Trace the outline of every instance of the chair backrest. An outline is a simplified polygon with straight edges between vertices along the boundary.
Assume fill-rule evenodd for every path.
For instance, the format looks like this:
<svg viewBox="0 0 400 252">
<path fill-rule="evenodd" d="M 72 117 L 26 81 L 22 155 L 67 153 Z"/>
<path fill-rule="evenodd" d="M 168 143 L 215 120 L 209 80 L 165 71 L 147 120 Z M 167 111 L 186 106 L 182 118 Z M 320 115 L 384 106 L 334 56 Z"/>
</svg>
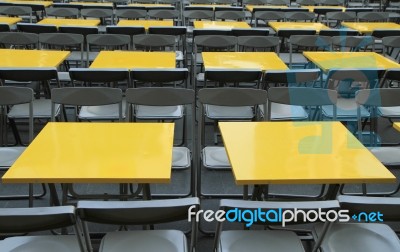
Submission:
<svg viewBox="0 0 400 252">
<path fill-rule="evenodd" d="M 175 51 L 175 36 L 170 35 L 158 34 L 142 34 L 140 35 L 136 35 L 132 37 L 132 42 L 135 49 L 135 50 L 152 51 L 163 51 L 169 49 L 171 50 L 169 51 Z"/>
<path fill-rule="evenodd" d="M 133 83 L 133 86 L 136 87 L 136 83 L 139 82 L 150 84 L 154 83 L 160 85 L 171 83 L 181 82 L 186 83 L 187 77 L 188 79 L 189 72 L 187 68 L 162 69 L 152 68 L 154 69 L 145 69 L 132 69 L 130 72 L 130 77 Z"/>
<path fill-rule="evenodd" d="M 356 12 L 346 11 L 347 12 L 339 11 L 331 11 L 326 13 L 326 21 L 329 27 L 339 27 L 341 26 L 341 22 L 346 21 L 356 21 L 357 19 Z"/>
<path fill-rule="evenodd" d="M 51 90 L 52 95 L 52 99 L 51 114 L 52 121 L 55 121 L 55 105 L 58 104 L 62 105 L 81 106 L 97 106 L 115 104 L 119 105 L 118 109 L 119 115 L 119 121 L 122 121 L 122 90 L 118 88 L 98 87 L 69 87 L 65 88 L 55 88 Z"/>
<path fill-rule="evenodd" d="M 147 17 L 147 11 L 144 9 L 135 9 L 121 8 L 117 8 L 116 10 L 116 14 L 115 14 L 117 19 L 122 19 L 120 18 L 127 19 L 143 19 Z"/>
<path fill-rule="evenodd" d="M 345 4 L 345 0 L 322 0 L 318 3 L 321 5 L 323 5 L 344 6 Z"/>
<path fill-rule="evenodd" d="M 217 87 L 226 86 L 232 84 L 236 87 L 239 87 L 241 83 L 246 83 L 255 82 L 256 87 L 259 87 L 259 85 L 262 73 L 260 69 L 210 69 L 205 71 L 205 86 L 207 86 L 208 82 L 213 82 L 217 83 Z"/>
<path fill-rule="evenodd" d="M 272 51 L 278 53 L 279 49 L 280 41 L 278 37 L 268 36 L 240 36 L 242 37 L 238 37 L 238 51 Z"/>
<path fill-rule="evenodd" d="M 388 36 L 390 37 L 386 37 L 382 38 L 382 43 L 384 47 L 383 50 L 384 55 L 389 56 L 399 62 L 400 58 L 400 52 L 397 50 L 394 49 L 400 48 L 400 36 Z"/>
<path fill-rule="evenodd" d="M 22 23 L 18 23 L 17 26 L 18 30 L 22 32 L 33 33 L 39 34 L 42 33 L 54 33 L 58 32 L 57 27 L 53 25 L 44 25 L 36 24 Z"/>
<path fill-rule="evenodd" d="M 272 87 L 268 89 L 268 107 L 267 120 L 271 120 L 271 103 L 275 103 L 291 105 L 300 106 L 314 106 L 319 107 L 325 105 L 333 105 L 333 120 L 336 120 L 336 112 L 337 92 L 334 90 L 325 89 L 321 88 L 297 87 Z"/>
<path fill-rule="evenodd" d="M 78 18 L 79 16 L 79 9 L 77 8 L 69 8 L 59 7 L 57 8 L 51 7 L 46 9 L 46 15 L 49 16 L 59 17 L 66 18 Z"/>
<path fill-rule="evenodd" d="M 332 44 L 331 37 L 327 36 L 313 35 L 292 35 L 291 37 L 290 35 L 289 51 L 290 55 L 289 56 L 289 66 L 292 67 L 292 64 L 293 54 L 295 51 L 300 52 L 304 50 L 311 51 L 330 51 L 331 49 Z"/>
<path fill-rule="evenodd" d="M 0 35 L 0 45 L 6 46 L 14 48 L 20 48 L 33 49 L 37 48 L 38 44 L 38 35 L 34 33 L 30 33 L 10 32 L 1 32 Z"/>
<path fill-rule="evenodd" d="M 314 21 L 316 17 L 314 12 L 287 12 L 286 11 L 285 16 L 286 21 Z"/>
<path fill-rule="evenodd" d="M 389 20 L 389 13 L 387 12 L 358 12 L 357 15 L 358 21 L 379 22 L 377 21 L 388 22 Z"/>
<path fill-rule="evenodd" d="M 221 21 L 230 20 L 241 21 L 245 19 L 245 12 L 243 11 L 235 11 L 225 10 L 221 10 L 219 11 L 215 11 L 215 19 L 218 20 L 223 20 Z"/>
<path fill-rule="evenodd" d="M 392 87 L 392 82 L 399 82 L 400 80 L 400 70 L 398 69 L 387 69 L 385 73 L 381 80 L 380 87 Z"/>
<path fill-rule="evenodd" d="M 32 8 L 27 6 L 11 5 L 3 5 L 5 6 L 0 6 L 0 14 L 8 16 L 29 16 L 29 22 L 32 23 Z"/>
<path fill-rule="evenodd" d="M 237 43 L 237 37 L 233 36 L 221 35 L 199 35 L 194 38 L 194 42 L 196 49 L 195 51 L 197 52 L 199 47 L 201 47 L 203 51 L 221 51 L 219 50 L 228 51 L 234 51 L 235 48 Z"/>
<path fill-rule="evenodd" d="M 333 38 L 332 36 L 332 41 L 333 49 L 339 49 L 339 51 L 355 51 L 353 52 L 361 51 L 365 51 L 369 49 L 375 50 L 374 49 L 375 39 L 371 36 L 334 36 Z"/>
<path fill-rule="evenodd" d="M 29 128 L 28 132 L 29 136 L 29 141 L 30 143 L 33 139 L 33 106 L 34 92 L 31 88 L 23 87 L 1 86 L 0 87 L 0 104 L 1 110 L 0 110 L 2 114 L 7 110 L 3 110 L 4 106 L 8 106 L 13 105 L 29 103 Z"/>
<path fill-rule="evenodd" d="M 158 19 L 160 20 L 169 19 L 175 20 L 179 18 L 180 14 L 179 15 L 179 11 L 175 10 L 163 9 L 151 9 L 153 10 L 149 10 L 148 13 L 147 12 L 149 18 Z"/>
<path fill-rule="evenodd" d="M 185 9 L 183 13 L 183 18 L 184 16 L 183 22 L 184 20 L 183 24 L 186 26 L 190 26 L 192 21 L 195 20 L 212 20 L 214 16 L 214 13 L 212 8 L 209 10 L 200 10 L 202 9 L 195 10 L 189 10 Z"/>
<path fill-rule="evenodd" d="M 295 85 L 296 86 L 303 86 L 305 87 L 314 86 L 315 82 L 319 80 L 321 73 L 320 69 L 290 69 L 288 70 L 282 70 L 272 71 L 268 70 L 264 73 L 263 80 L 263 89 L 267 90 L 272 86 L 279 86 L 283 85 L 287 87 Z"/>
<path fill-rule="evenodd" d="M 277 21 L 281 21 L 285 19 L 285 13 L 281 11 L 261 11 L 262 10 L 254 12 L 254 15 L 256 23 L 256 25 L 258 24 L 258 20 L 271 21 L 269 20 Z"/>
<path fill-rule="evenodd" d="M 102 18 L 113 18 L 113 11 L 112 7 L 106 8 L 100 8 L 96 7 L 94 8 L 90 7 L 87 8 L 83 8 L 81 11 L 81 16 L 83 17 Z"/>
<path fill-rule="evenodd" d="M 123 81 L 129 81 L 129 76 L 128 69 L 118 68 L 70 68 L 69 73 L 71 80 L 72 84 L 75 85 L 75 81 L 90 83 L 115 83 Z M 128 82 L 128 86 L 130 86 L 129 84 Z"/>
<path fill-rule="evenodd" d="M 125 49 L 130 50 L 130 46 L 131 38 L 129 35 L 117 34 L 89 34 L 86 39 L 87 41 L 87 47 L 89 52 L 91 46 L 97 46 L 103 48 L 101 49 L 110 50 L 120 50 Z"/>
</svg>

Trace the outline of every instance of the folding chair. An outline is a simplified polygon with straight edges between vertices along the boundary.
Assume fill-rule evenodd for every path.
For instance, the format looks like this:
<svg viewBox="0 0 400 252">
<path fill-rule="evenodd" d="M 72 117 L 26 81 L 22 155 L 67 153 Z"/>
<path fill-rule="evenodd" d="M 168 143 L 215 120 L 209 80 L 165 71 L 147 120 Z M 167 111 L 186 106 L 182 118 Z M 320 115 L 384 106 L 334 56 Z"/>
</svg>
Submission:
<svg viewBox="0 0 400 252">
<path fill-rule="evenodd" d="M 6 141 L 7 135 L 7 121 L 8 117 L 7 112 L 9 106 L 28 105 L 28 118 L 27 116 L 29 126 L 28 131 L 28 138 L 29 144 L 33 139 L 33 99 L 33 90 L 29 88 L 23 87 L 18 87 L 0 86 L 0 105 L 1 113 L 0 123 L 1 127 L 0 144 L 2 145 L 0 148 L 0 171 L 7 171 L 23 152 L 26 148 L 21 146 L 12 147 L 4 146 L 8 142 Z M 0 198 L 2 200 L 17 199 L 29 199 L 29 207 L 33 207 L 33 198 L 39 198 L 43 197 L 46 193 L 46 189 L 44 185 L 42 185 L 43 189 L 43 193 L 39 195 L 33 195 L 33 185 L 29 183 L 29 195 L 1 195 Z"/>
<path fill-rule="evenodd" d="M 388 22 L 389 20 L 389 13 L 385 12 L 375 12 L 371 11 L 373 12 L 361 12 L 357 13 L 357 18 L 359 22 Z"/>
<path fill-rule="evenodd" d="M 33 21 L 32 12 L 32 8 L 27 6 L 21 6 L 15 5 L 9 4 L 11 5 L 0 6 L 0 14 L 3 15 L 15 17 L 16 16 L 23 16 L 28 17 L 29 23 L 32 23 Z"/>
<path fill-rule="evenodd" d="M 375 47 L 375 39 L 371 36 L 333 36 L 332 39 L 332 49 L 336 51 L 347 51 L 354 52 L 370 50 L 374 51 Z"/>
<path fill-rule="evenodd" d="M 78 201 L 77 213 L 83 224 L 86 243 L 89 251 L 93 251 L 91 241 L 89 235 L 88 222 L 93 223 L 124 225 L 151 225 L 161 223 L 165 223 L 182 220 L 188 220 L 188 212 L 191 208 L 195 214 L 200 206 L 199 198 L 186 198 L 182 199 L 156 200 L 147 201 L 121 202 L 111 201 L 107 202 L 91 201 Z M 191 235 L 189 249 L 185 235 L 182 231 L 174 230 L 142 230 L 111 232 L 107 233 L 102 239 L 99 252 L 116 251 L 123 251 L 134 250 L 146 252 L 154 251 L 179 252 L 194 251 L 197 239 L 197 224 L 194 218 L 190 218 L 191 226 Z"/>
<path fill-rule="evenodd" d="M 242 36 L 238 37 L 238 51 L 270 51 L 274 52 L 279 53 L 279 47 L 280 43 L 279 38 L 271 36 Z"/>
<path fill-rule="evenodd" d="M 86 38 L 87 44 L 86 49 L 87 47 L 87 59 L 89 65 L 93 61 L 101 50 L 130 50 L 131 38 L 129 35 L 117 34 L 88 34 Z"/>
<path fill-rule="evenodd" d="M 148 88 L 135 88 L 126 90 L 127 114 L 127 120 L 134 122 L 136 118 L 151 120 L 170 120 L 175 121 L 179 119 L 183 119 L 183 146 L 179 147 L 174 146 L 172 156 L 172 170 L 175 171 L 190 169 L 190 181 L 189 192 L 177 194 L 167 194 L 163 193 L 156 196 L 179 197 L 191 195 L 195 195 L 195 173 L 196 169 L 192 161 L 191 154 L 196 155 L 194 144 L 195 140 L 194 129 L 195 100 L 194 91 L 190 89 L 186 89 L 169 87 L 150 87 Z M 189 131 L 192 144 L 188 145 L 187 131 Z M 184 106 L 190 105 L 190 110 Z M 183 180 L 178 183 L 183 183 Z"/>
<path fill-rule="evenodd" d="M 75 207 L 71 206 L 56 206 L 51 207 L 19 208 L 4 208 L 0 209 L 0 233 L 21 233 L 37 231 L 42 231 L 73 226 L 75 235 L 48 235 L 20 236 L 10 237 L 0 241 L 1 251 L 28 251 L 37 252 L 50 250 L 64 252 L 68 251 L 81 252 L 87 251 L 85 246 L 84 239 L 80 225 L 75 214 Z"/>
<path fill-rule="evenodd" d="M 0 47 L 6 48 L 23 49 L 36 49 L 38 46 L 38 35 L 33 33 L 28 33 L 8 32 L 1 32 L 0 35 Z"/>
<path fill-rule="evenodd" d="M 46 9 L 46 14 L 48 17 L 52 17 L 71 18 L 78 18 L 79 16 L 79 9 L 77 8 L 71 8 L 55 7 L 51 7 Z"/>
<path fill-rule="evenodd" d="M 197 160 L 199 167 L 197 170 L 197 191 L 199 195 L 207 197 L 243 197 L 243 194 L 227 194 L 204 193 L 202 190 L 202 182 L 203 172 L 201 167 L 205 167 L 209 170 L 216 170 L 214 171 L 209 171 L 209 175 L 216 171 L 226 170 L 230 170 L 231 168 L 224 146 L 207 146 L 205 142 L 205 121 L 206 117 L 215 120 L 231 121 L 246 120 L 255 120 L 257 112 L 257 105 L 266 105 L 267 99 L 267 94 L 265 90 L 245 88 L 210 88 L 200 89 L 198 93 L 198 100 L 199 104 L 198 117 L 198 149 L 201 154 L 201 160 Z M 209 111 L 210 108 L 221 108 L 222 106 L 231 111 L 227 116 L 215 118 Z M 247 194 L 247 188 L 242 188 L 245 192 L 244 194 Z"/>
<path fill-rule="evenodd" d="M 392 59 L 397 62 L 400 62 L 400 53 L 398 49 L 400 48 L 400 35 L 398 36 L 392 36 L 384 37 L 382 38 L 383 50 L 383 55 Z"/>
</svg>

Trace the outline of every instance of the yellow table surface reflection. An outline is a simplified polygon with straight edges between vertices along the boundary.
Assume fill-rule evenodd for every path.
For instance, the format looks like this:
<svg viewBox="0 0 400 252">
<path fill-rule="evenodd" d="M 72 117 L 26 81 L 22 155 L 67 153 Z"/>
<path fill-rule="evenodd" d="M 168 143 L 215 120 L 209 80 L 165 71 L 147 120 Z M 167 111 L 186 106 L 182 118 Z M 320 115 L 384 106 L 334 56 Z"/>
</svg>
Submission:
<svg viewBox="0 0 400 252">
<path fill-rule="evenodd" d="M 321 23 L 305 22 L 268 22 L 268 25 L 276 31 L 278 31 L 282 29 L 293 29 L 312 30 L 316 30 L 318 33 L 320 30 L 331 29 L 325 25 Z"/>
<path fill-rule="evenodd" d="M 289 7 L 285 5 L 246 5 L 246 9 L 251 12 L 252 12 L 258 9 L 285 9 Z"/>
<path fill-rule="evenodd" d="M 175 52 L 151 52 L 129 51 L 101 51 L 95 59 L 89 68 L 176 68 L 176 63 Z"/>
<path fill-rule="evenodd" d="M 250 25 L 245 22 L 238 21 L 240 22 L 234 21 L 194 21 L 194 28 L 199 29 L 231 29 L 238 28 L 243 29 L 241 28 L 246 28 L 250 29 L 251 28 Z"/>
<path fill-rule="evenodd" d="M 395 122 L 394 124 L 393 122 L 393 127 L 398 131 L 400 131 L 400 122 Z"/>
<path fill-rule="evenodd" d="M 237 185 L 270 184 L 331 184 L 354 183 L 373 183 L 396 182 L 395 176 L 366 148 L 339 122 L 220 122 L 219 126 L 236 181 Z"/>
<path fill-rule="evenodd" d="M 320 68 L 325 72 L 335 68 L 380 68 L 384 69 L 395 68 L 400 68 L 400 64 L 397 63 L 381 55 L 374 52 L 303 52 L 304 56 Z"/>
<path fill-rule="evenodd" d="M 59 26 L 96 26 L 100 24 L 100 20 L 98 19 L 76 19 L 52 18 L 46 18 L 38 22 L 38 24 L 52 25 Z"/>
<path fill-rule="evenodd" d="M 0 22 L 1 24 L 5 24 L 12 25 L 17 23 L 18 22 L 22 21 L 22 18 L 16 17 L 0 17 Z"/>
<path fill-rule="evenodd" d="M 152 26 L 166 26 L 164 27 L 174 26 L 174 24 L 173 20 L 120 20 L 117 25 L 118 26 L 141 26 L 147 29 Z"/>
<path fill-rule="evenodd" d="M 371 33 L 375 30 L 400 30 L 400 24 L 393 23 L 389 22 L 342 22 L 342 25 L 346 27 L 350 28 L 364 34 L 368 34 Z"/>
<path fill-rule="evenodd" d="M 276 53 L 272 52 L 203 52 L 202 55 L 205 69 L 219 69 L 223 68 L 232 69 L 259 69 L 263 71 L 268 70 L 284 70 L 288 69 L 287 65 L 280 59 Z"/>
<path fill-rule="evenodd" d="M 39 50 L 25 50 L 15 49 L 17 50 L 11 49 L 0 49 L 0 56 L 1 60 L 0 63 L 0 67 L 57 67 L 69 56 L 70 52 L 68 51 Z"/>
<path fill-rule="evenodd" d="M 170 182 L 174 124 L 170 123 L 48 123 L 24 152 L 2 178 L 3 183 L 166 183 Z"/>
<path fill-rule="evenodd" d="M 345 7 L 341 6 L 302 6 L 299 8 L 303 8 L 308 9 L 309 12 L 314 12 L 315 9 L 332 9 L 332 11 L 343 11 L 343 13 L 346 9 Z"/>
<path fill-rule="evenodd" d="M 111 2 L 85 2 L 78 1 L 74 2 L 69 2 L 69 4 L 85 6 L 94 6 L 92 7 L 99 6 L 104 6 L 113 7 L 113 3 Z"/>
</svg>

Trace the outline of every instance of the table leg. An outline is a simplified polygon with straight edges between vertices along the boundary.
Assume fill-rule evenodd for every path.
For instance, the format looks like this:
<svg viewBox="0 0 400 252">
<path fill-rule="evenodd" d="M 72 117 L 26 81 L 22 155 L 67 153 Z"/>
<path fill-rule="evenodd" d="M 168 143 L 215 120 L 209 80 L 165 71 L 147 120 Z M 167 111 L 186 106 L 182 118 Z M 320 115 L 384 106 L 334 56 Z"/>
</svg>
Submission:
<svg viewBox="0 0 400 252">
<path fill-rule="evenodd" d="M 322 197 L 323 200 L 332 200 L 336 199 L 336 197 L 338 193 L 340 186 L 340 184 L 329 184 L 325 196 Z"/>
<path fill-rule="evenodd" d="M 146 200 L 151 200 L 151 195 L 150 186 L 147 182 L 146 184 L 143 184 L 143 198 Z"/>
<path fill-rule="evenodd" d="M 60 202 L 56 189 L 55 185 L 54 183 L 50 183 L 48 184 L 50 195 L 50 204 L 53 206 L 59 206 L 61 205 Z"/>
</svg>

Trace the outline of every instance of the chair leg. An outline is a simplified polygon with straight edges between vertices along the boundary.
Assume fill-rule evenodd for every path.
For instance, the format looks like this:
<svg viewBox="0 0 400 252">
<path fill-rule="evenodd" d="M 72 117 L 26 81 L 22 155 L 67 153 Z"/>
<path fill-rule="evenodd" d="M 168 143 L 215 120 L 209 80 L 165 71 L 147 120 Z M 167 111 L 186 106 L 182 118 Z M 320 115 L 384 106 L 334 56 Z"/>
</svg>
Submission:
<svg viewBox="0 0 400 252">
<path fill-rule="evenodd" d="M 28 205 L 29 207 L 33 207 L 33 200 L 43 198 L 47 193 L 46 185 L 44 184 L 42 184 L 42 193 L 38 194 L 34 194 L 33 191 L 33 184 L 29 184 L 28 193 L 27 195 L 2 195 L 0 196 L 0 200 L 20 200 L 27 199 L 29 200 Z"/>
</svg>

